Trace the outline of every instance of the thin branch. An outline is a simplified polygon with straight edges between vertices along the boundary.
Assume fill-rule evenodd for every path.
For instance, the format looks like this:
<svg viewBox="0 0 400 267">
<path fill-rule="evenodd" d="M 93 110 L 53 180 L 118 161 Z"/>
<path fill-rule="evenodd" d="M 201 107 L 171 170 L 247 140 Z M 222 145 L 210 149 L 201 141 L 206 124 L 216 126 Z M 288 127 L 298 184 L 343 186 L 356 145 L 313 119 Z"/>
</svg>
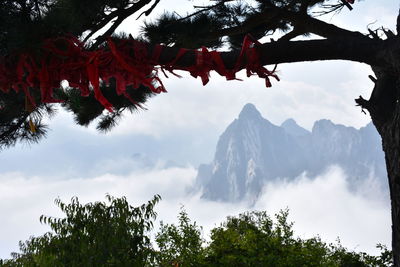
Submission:
<svg viewBox="0 0 400 267">
<path fill-rule="evenodd" d="M 158 4 L 161 1 L 159 0 L 155 0 L 155 1 L 151 7 L 147 10 L 143 12 L 139 15 L 137 19 L 138 19 L 144 14 L 145 16 L 149 16 L 154 9 Z"/>
<path fill-rule="evenodd" d="M 194 8 L 199 9 L 199 10 L 188 15 L 178 20 L 177 21 L 177 22 L 185 20 L 197 15 L 201 13 L 209 11 L 220 6 L 225 4 L 227 2 L 236 1 L 234 0 L 224 0 L 214 5 L 208 6 L 194 6 Z"/>
<path fill-rule="evenodd" d="M 209 35 L 210 40 L 224 36 L 229 36 L 246 33 L 258 26 L 263 24 L 267 27 L 268 23 L 281 19 L 282 20 L 286 20 L 292 23 L 294 27 L 302 30 L 302 34 L 307 33 L 312 33 L 325 38 L 338 38 L 354 36 L 368 38 L 358 32 L 353 32 L 322 21 L 311 17 L 308 15 L 289 11 L 279 8 L 272 8 L 253 16 L 238 26 L 223 29 L 218 31 L 212 32 Z"/>
<path fill-rule="evenodd" d="M 90 33 L 87 35 L 83 41 L 85 43 L 97 32 L 104 27 L 111 21 L 116 17 L 118 16 L 117 12 L 115 11 L 107 15 L 96 25 L 92 28 L 90 29 Z"/>
<path fill-rule="evenodd" d="M 371 75 L 368 75 L 369 78 L 375 85 L 377 81 L 377 79 Z"/>
<path fill-rule="evenodd" d="M 345 0 L 341 0 L 344 5 L 348 8 L 350 9 L 348 10 L 352 10 L 353 9 L 351 5 Z"/>
<path fill-rule="evenodd" d="M 314 16 L 322 16 L 327 15 L 331 13 L 337 14 L 341 11 L 344 6 L 345 5 L 338 3 L 340 4 L 323 4 L 322 6 L 323 10 L 318 11 L 314 11 L 311 13 L 316 15 Z"/>
<path fill-rule="evenodd" d="M 122 8 L 115 11 L 109 14 L 109 17 L 105 20 L 104 20 L 97 26 L 96 27 L 94 32 L 96 32 L 103 27 L 109 22 L 114 19 L 117 18 L 116 20 L 111 23 L 113 23 L 109 29 L 103 34 L 96 38 L 96 42 L 94 43 L 92 47 L 98 47 L 106 38 L 112 34 L 123 21 L 131 15 L 135 13 L 148 4 L 152 2 L 152 0 L 141 0 L 131 5 L 130 7 L 126 8 Z M 93 35 L 93 31 L 88 35 L 89 37 Z M 88 37 L 86 37 L 85 40 L 88 40 Z M 160 0 L 155 0 L 158 1 Z"/>
<path fill-rule="evenodd" d="M 360 36 L 358 37 L 365 36 L 358 32 L 350 31 L 314 18 L 308 15 L 301 14 L 294 12 L 282 10 L 282 15 L 283 19 L 290 21 L 294 25 L 304 29 L 304 31 L 308 33 L 312 33 L 326 38 L 331 38 L 351 36 Z"/>
<path fill-rule="evenodd" d="M 225 28 L 217 31 L 211 32 L 210 31 L 209 38 L 212 39 L 219 38 L 225 36 L 230 36 L 247 33 L 252 29 L 262 24 L 266 24 L 272 21 L 274 21 L 281 15 L 280 13 L 281 9 L 276 9 L 274 10 L 268 10 L 268 12 L 263 12 L 250 17 L 250 18 L 246 20 L 240 25 L 228 28 Z"/>
</svg>

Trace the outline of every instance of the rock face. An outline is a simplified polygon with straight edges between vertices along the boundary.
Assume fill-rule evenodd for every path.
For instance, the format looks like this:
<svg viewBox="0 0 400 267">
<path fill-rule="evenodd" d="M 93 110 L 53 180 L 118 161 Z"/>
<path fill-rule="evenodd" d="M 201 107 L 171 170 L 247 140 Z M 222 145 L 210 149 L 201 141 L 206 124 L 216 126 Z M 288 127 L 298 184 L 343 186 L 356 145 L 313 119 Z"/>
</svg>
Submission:
<svg viewBox="0 0 400 267">
<path fill-rule="evenodd" d="M 246 199 L 253 201 L 257 199 L 265 182 L 281 179 L 293 179 L 305 172 L 310 176 L 318 175 L 332 165 L 339 165 L 349 177 L 351 186 L 355 186 L 361 181 L 369 179 L 371 176 L 378 177 L 381 182 L 386 184 L 386 170 L 379 136 L 372 124 L 358 130 L 354 128 L 335 124 L 328 120 L 316 121 L 311 132 L 301 127 L 292 119 L 287 120 L 278 127 L 262 117 L 260 113 L 253 104 L 246 104 L 238 117 L 227 128 L 218 141 L 214 159 L 211 164 L 200 165 L 197 177 L 196 186 L 201 188 L 203 193 L 202 197 L 211 200 L 234 202 Z"/>
</svg>

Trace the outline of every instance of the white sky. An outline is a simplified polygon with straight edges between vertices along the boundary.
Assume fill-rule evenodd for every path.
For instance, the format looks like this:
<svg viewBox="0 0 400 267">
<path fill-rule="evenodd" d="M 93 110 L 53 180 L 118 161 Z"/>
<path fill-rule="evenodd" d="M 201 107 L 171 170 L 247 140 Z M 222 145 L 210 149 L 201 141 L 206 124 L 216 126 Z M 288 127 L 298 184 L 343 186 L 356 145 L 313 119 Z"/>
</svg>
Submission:
<svg viewBox="0 0 400 267">
<path fill-rule="evenodd" d="M 108 135 L 97 134 L 93 127 L 83 128 L 74 125 L 69 115 L 62 112 L 50 122 L 51 131 L 48 138 L 37 145 L 27 146 L 21 145 L 0 153 L 0 254 L 0 258 L 8 257 L 11 251 L 15 251 L 19 240 L 25 240 L 32 234 L 40 234 L 49 229 L 39 224 L 39 215 L 60 215 L 53 202 L 58 195 L 65 201 L 76 195 L 84 202 L 102 200 L 107 192 L 117 196 L 124 195 L 135 204 L 140 204 L 148 200 L 156 193 L 164 197 L 158 207 L 161 220 L 172 221 L 179 212 L 180 204 L 184 204 L 190 216 L 207 229 L 220 223 L 224 217 L 242 212 L 248 208 L 245 204 L 235 205 L 201 201 L 198 196 L 188 196 L 185 189 L 193 183 L 198 163 L 211 162 L 218 137 L 246 103 L 253 102 L 266 119 L 278 125 L 288 118 L 293 118 L 304 127 L 310 130 L 315 120 L 324 119 L 359 128 L 370 121 L 355 105 L 354 101 L 360 94 L 368 98 L 373 85 L 366 76 L 372 73 L 368 67 L 360 64 L 345 62 L 316 62 L 312 63 L 283 64 L 278 66 L 281 82 L 273 82 L 273 88 L 265 88 L 263 80 L 253 77 L 239 81 L 226 81 L 214 74 L 208 85 L 203 87 L 201 82 L 185 75 L 183 79 L 172 78 L 163 80 L 169 93 L 152 98 L 146 106 L 149 110 L 126 116 L 117 128 Z M 304 177 L 292 184 L 276 184 L 265 188 L 265 194 L 256 204 L 256 209 L 265 209 L 271 214 L 288 206 L 298 234 L 305 237 L 318 234 L 325 240 L 334 241 L 338 235 L 345 245 L 352 249 L 374 252 L 375 243 L 390 244 L 390 217 L 388 205 L 378 192 L 364 188 L 357 194 L 350 193 L 346 186 L 346 178 L 338 167 L 333 167 L 315 181 Z M 381 25 L 394 29 L 399 3 L 394 0 L 370 1 L 356 2 L 353 12 L 345 10 L 339 15 L 327 19 L 331 22 L 365 32 L 365 25 L 375 21 L 376 28 Z M 171 168 L 156 167 L 148 169 L 133 168 L 135 161 L 131 156 L 138 153 L 144 155 L 157 162 L 174 161 Z M 183 11 L 198 1 L 181 1 L 162 0 L 160 6 L 156 8 L 155 15 L 165 9 Z M 131 18 L 121 28 L 127 31 L 137 32 L 137 22 Z"/>
</svg>

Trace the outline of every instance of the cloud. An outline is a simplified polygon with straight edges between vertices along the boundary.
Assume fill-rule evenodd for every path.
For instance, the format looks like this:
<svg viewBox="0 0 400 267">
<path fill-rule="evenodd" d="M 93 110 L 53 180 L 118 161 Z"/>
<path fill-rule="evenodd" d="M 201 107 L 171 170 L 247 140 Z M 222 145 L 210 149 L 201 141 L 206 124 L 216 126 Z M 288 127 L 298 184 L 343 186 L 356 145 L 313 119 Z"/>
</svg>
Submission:
<svg viewBox="0 0 400 267">
<path fill-rule="evenodd" d="M 390 244 L 391 229 L 389 199 L 382 197 L 382 193 L 377 190 L 373 191 L 365 185 L 361 184 L 358 192 L 350 191 L 347 178 L 340 168 L 333 166 L 327 170 L 324 174 L 312 179 L 304 175 L 300 177 L 294 182 L 285 181 L 266 185 L 262 196 L 256 204 L 256 208 L 275 213 L 280 209 L 290 208 L 290 217 L 295 223 L 295 233 L 308 238 L 319 234 L 325 241 L 333 242 L 338 236 L 346 248 L 374 253 L 376 243 Z M 369 181 L 370 186 L 374 184 Z"/>
<path fill-rule="evenodd" d="M 290 117 L 294 119 L 307 128 L 311 128 L 314 121 L 323 118 L 331 119 L 337 123 L 359 127 L 363 126 L 369 121 L 369 117 L 361 114 L 360 109 L 356 108 L 353 100 L 361 94 L 368 98 L 373 85 L 368 81 L 367 75 L 372 72 L 365 66 L 358 63 L 328 61 L 330 62 L 321 62 L 290 64 L 283 64 L 279 66 L 282 82 L 274 82 L 272 89 L 266 89 L 262 79 L 244 77 L 244 82 L 232 81 L 228 82 L 214 74 L 209 85 L 203 87 L 200 81 L 194 79 L 187 74 L 184 79 L 178 79 L 173 76 L 169 79 L 163 78 L 169 93 L 156 96 L 147 103 L 148 111 L 140 111 L 134 114 L 127 114 L 119 126 L 109 136 L 117 136 L 131 134 L 145 134 L 160 138 L 167 133 L 172 134 L 177 131 L 196 132 L 207 129 L 217 136 L 238 113 L 244 104 L 251 102 L 257 105 L 271 122 L 279 123 Z M 344 9 L 337 15 L 328 15 L 323 17 L 326 21 L 354 30 L 366 31 L 366 25 L 374 21 L 379 13 L 379 25 L 385 25 L 392 28 L 395 24 L 398 7 L 397 0 L 386 0 L 379 3 L 364 1 L 356 2 L 352 11 Z M 182 13 L 193 10 L 193 6 L 202 5 L 202 1 L 161 1 L 151 14 L 150 19 L 154 19 L 166 10 Z M 144 15 L 138 22 L 137 15 L 127 19 L 118 29 L 136 34 L 143 21 Z M 94 127 L 90 127 L 88 131 L 95 132 Z"/>
<path fill-rule="evenodd" d="M 327 22 L 334 23 L 341 27 L 355 31 L 359 31 L 367 34 L 367 27 L 372 29 L 376 29 L 383 26 L 392 30 L 396 30 L 396 23 L 399 7 L 398 1 L 394 0 L 381 0 L 378 5 L 377 2 L 367 1 L 362 1 L 356 2 L 352 11 L 345 10 L 337 15 L 332 17 L 327 16 L 327 19 L 331 20 Z"/>
<path fill-rule="evenodd" d="M 330 61 L 328 62 L 304 62 L 293 64 L 282 64 L 278 66 L 281 82 L 273 82 L 273 87 L 266 89 L 263 80 L 255 77 L 247 78 L 243 73 L 239 75 L 244 81 L 226 81 L 223 77 L 213 74 L 208 86 L 202 86 L 200 80 L 192 78 L 186 72 L 183 79 L 179 79 L 171 75 L 169 79 L 162 77 L 169 92 L 150 99 L 146 105 L 147 111 L 139 111 L 133 114 L 126 113 L 119 126 L 106 136 L 111 139 L 117 136 L 140 135 L 148 135 L 158 139 L 168 136 L 173 136 L 179 133 L 183 135 L 202 136 L 206 134 L 217 137 L 238 114 L 243 106 L 249 102 L 254 103 L 265 117 L 273 122 L 278 124 L 289 118 L 293 118 L 303 126 L 310 129 L 315 121 L 323 118 L 330 119 L 337 123 L 359 127 L 364 126 L 369 120 L 369 116 L 363 115 L 352 100 L 361 94 L 367 99 L 371 91 L 372 85 L 366 76 L 372 72 L 369 68 L 358 63 Z M 361 25 L 365 28 L 364 16 L 376 15 L 375 9 L 376 3 L 370 4 L 366 1 L 357 5 L 350 15 L 347 10 L 332 18 L 332 23 L 341 22 L 345 17 L 344 25 Z M 98 136 L 94 126 L 87 128 L 74 126 L 69 113 L 62 112 L 50 123 L 50 127 L 65 127 L 78 133 L 90 133 Z M 168 1 L 168 4 L 161 2 L 154 11 L 153 17 L 164 10 L 173 8 L 178 11 L 190 10 L 201 1 L 185 1 L 181 3 L 177 1 Z M 390 19 L 398 8 L 392 9 L 395 1 L 390 0 L 378 5 L 383 14 L 391 14 Z M 127 20 L 120 28 L 127 31 L 133 31 L 132 25 L 141 24 L 135 21 L 136 17 L 131 17 L 131 21 Z M 69 138 L 66 136 L 58 139 L 63 140 Z"/>
<path fill-rule="evenodd" d="M 244 105 L 249 102 L 255 104 L 264 116 L 272 122 L 278 124 L 289 118 L 293 118 L 303 126 L 310 129 L 315 121 L 323 118 L 330 119 L 337 123 L 359 127 L 366 125 L 371 120 L 356 107 L 354 101 L 360 94 L 369 97 L 372 86 L 367 76 L 372 73 L 367 67 L 359 64 L 339 62 L 314 62 L 280 66 L 281 82 L 273 81 L 273 88 L 266 88 L 263 80 L 256 77 L 243 77 L 243 81 L 227 81 L 215 74 L 210 78 L 210 83 L 203 87 L 200 82 L 191 77 L 166 79 L 164 82 L 169 92 L 155 97 L 149 100 L 146 106 L 148 110 L 132 115 L 128 114 L 110 134 L 110 136 L 118 136 L 132 134 L 146 134 L 159 138 L 163 135 L 179 132 L 197 132 L 201 134 L 204 129 L 216 136 L 223 131 L 232 120 L 237 116 Z"/>
<path fill-rule="evenodd" d="M 304 62 L 293 64 L 282 64 L 278 66 L 281 82 L 273 82 L 273 87 L 269 89 L 265 88 L 264 80 L 255 77 L 247 78 L 243 73 L 239 75 L 244 81 L 228 81 L 217 75 L 213 75 L 208 86 L 202 86 L 200 80 L 192 78 L 187 72 L 181 80 L 172 75 L 169 79 L 161 77 L 169 92 L 155 97 L 149 100 L 146 106 L 148 110 L 133 114 L 127 114 L 118 127 L 109 136 L 118 136 L 132 134 L 145 134 L 159 138 L 163 135 L 178 132 L 199 132 L 200 136 L 203 128 L 217 136 L 238 114 L 243 106 L 249 102 L 254 103 L 269 120 L 276 123 L 280 123 L 288 118 L 293 118 L 305 127 L 310 129 L 314 121 L 325 118 L 347 125 L 357 127 L 363 126 L 369 122 L 369 117 L 362 114 L 359 108 L 355 107 L 354 99 L 361 95 L 368 98 L 372 88 L 367 76 L 372 73 L 368 67 L 359 63 L 349 62 L 329 61 L 325 62 Z M 379 16 L 386 21 L 390 21 L 392 26 L 396 20 L 397 2 L 393 0 L 385 0 L 380 4 L 365 2 L 357 2 L 353 11 L 345 9 L 339 14 L 334 16 L 328 15 L 323 18 L 329 22 L 353 29 L 365 31 L 365 27 L 377 13 L 377 8 L 386 16 Z M 202 5 L 201 1 L 187 1 L 183 3 L 176 1 L 168 1 L 169 4 L 161 2 L 156 8 L 150 17 L 155 18 L 165 10 L 173 10 L 180 13 L 193 10 L 193 5 Z M 132 17 L 123 24 L 119 29 L 137 34 L 141 22 Z"/>
<path fill-rule="evenodd" d="M 46 226 L 40 225 L 38 220 L 40 215 L 63 216 L 52 201 L 59 196 L 66 203 L 73 196 L 78 196 L 82 203 L 93 201 L 103 201 L 106 193 L 116 196 L 126 196 L 132 205 L 139 205 L 151 199 L 154 194 L 160 194 L 163 199 L 156 207 L 159 219 L 169 223 L 175 222 L 180 208 L 183 204 L 191 219 L 204 227 L 204 236 L 207 237 L 208 231 L 219 224 L 229 215 L 236 215 L 251 208 L 245 203 L 223 203 L 201 200 L 199 194 L 188 194 L 188 188 L 194 183 L 196 171 L 193 167 L 171 168 L 146 171 L 135 171 L 125 175 L 105 174 L 89 178 L 63 179 L 52 179 L 15 173 L 0 173 L 0 212 L 3 216 L 0 222 L 0 258 L 9 257 L 10 251 L 17 251 L 18 240 L 25 240 L 31 235 L 39 235 L 50 229 Z M 334 242 L 338 235 L 348 248 L 375 253 L 374 247 L 376 243 L 390 244 L 390 216 L 388 204 L 372 192 L 368 195 L 349 191 L 346 178 L 339 168 L 333 167 L 329 171 L 315 179 L 310 179 L 303 175 L 294 182 L 284 182 L 266 185 L 263 196 L 257 201 L 254 209 L 265 210 L 271 215 L 289 206 L 291 220 L 295 221 L 295 233 L 303 237 L 310 237 L 319 234 L 323 240 Z"/>
<path fill-rule="evenodd" d="M 58 196 L 67 203 L 72 196 L 78 196 L 82 203 L 93 201 L 103 201 L 106 193 L 116 196 L 126 195 L 132 205 L 139 205 L 151 199 L 154 194 L 159 194 L 168 201 L 174 202 L 184 196 L 186 188 L 192 183 L 195 176 L 195 169 L 189 168 L 173 168 L 132 173 L 125 176 L 106 174 L 86 179 L 79 178 L 73 179 L 56 179 L 42 178 L 35 176 L 31 177 L 16 173 L 6 173 L 0 174 L 0 212 L 2 216 L 0 223 L 0 258 L 8 257 L 10 252 L 17 250 L 18 240 L 25 240 L 31 235 L 38 235 L 49 229 L 39 224 L 39 216 L 43 214 L 55 216 L 62 216 L 53 203 Z M 176 213 L 178 209 L 170 212 Z"/>
<path fill-rule="evenodd" d="M 278 65 L 281 82 L 273 82 L 273 88 L 266 89 L 263 80 L 254 77 L 248 78 L 241 74 L 243 81 L 225 81 L 224 78 L 213 75 L 208 85 L 203 87 L 200 82 L 185 74 L 183 80 L 172 76 L 168 79 L 162 78 L 169 92 L 150 99 L 147 105 L 148 111 L 132 115 L 128 115 L 111 134 L 113 136 L 131 134 L 145 134 L 160 137 L 164 134 L 182 131 L 207 129 L 215 135 L 222 131 L 240 111 L 244 104 L 249 102 L 254 103 L 269 120 L 276 123 L 280 123 L 288 118 L 293 118 L 306 128 L 310 129 L 314 121 L 323 118 L 330 119 L 338 123 L 356 127 L 361 127 L 369 122 L 369 116 L 363 115 L 359 108 L 355 107 L 354 99 L 361 95 L 368 98 L 372 89 L 372 85 L 366 76 L 373 73 L 367 66 L 359 63 L 331 61 L 327 62 L 314 62 Z M 391 27 L 395 24 L 398 6 L 397 0 L 386 0 L 378 5 L 369 1 L 357 2 L 351 12 L 345 8 L 337 15 L 328 15 L 323 17 L 327 22 L 355 30 L 366 31 L 366 25 L 371 22 L 379 15 L 379 23 Z M 167 4 L 160 4 L 154 11 L 151 17 L 155 18 L 165 10 L 173 10 L 182 13 L 193 10 L 193 5 L 200 4 L 201 1 L 190 1 L 183 4 L 177 1 L 172 1 Z M 136 33 L 139 23 L 128 20 L 120 29 Z"/>
<path fill-rule="evenodd" d="M 132 171 L 133 160 L 129 158 L 132 154 L 144 152 L 157 160 L 157 155 L 168 160 L 167 153 L 182 160 L 203 153 L 200 159 L 209 159 L 218 136 L 237 115 L 246 103 L 254 103 L 264 116 L 276 125 L 288 118 L 293 118 L 301 125 L 310 129 L 314 121 L 325 118 L 347 125 L 361 127 L 369 121 L 369 117 L 362 114 L 352 100 L 361 94 L 367 98 L 373 86 L 366 76 L 372 72 L 368 67 L 357 63 L 323 62 L 284 64 L 278 66 L 281 82 L 273 82 L 273 88 L 265 88 L 264 81 L 255 77 L 247 78 L 242 74 L 243 81 L 226 81 L 214 74 L 208 85 L 203 87 L 201 81 L 188 77 L 182 79 L 172 78 L 163 80 L 169 92 L 152 98 L 146 105 L 148 110 L 131 115 L 127 114 L 118 127 L 108 135 L 100 136 L 93 127 L 85 128 L 74 125 L 69 114 L 63 112 L 50 122 L 51 131 L 48 139 L 30 147 L 17 147 L 1 153 L 0 182 L 0 257 L 8 257 L 10 252 L 16 250 L 18 241 L 48 230 L 46 226 L 40 225 L 38 219 L 41 214 L 61 216 L 53 201 L 59 195 L 66 203 L 73 196 L 78 196 L 83 202 L 104 200 L 105 192 L 117 196 L 125 195 L 134 206 L 148 201 L 156 192 L 164 198 L 157 207 L 160 218 L 167 222 L 174 222 L 181 204 L 185 205 L 190 217 L 205 227 L 205 232 L 221 222 L 228 215 L 234 215 L 249 209 L 246 203 L 227 204 L 201 200 L 198 195 L 187 195 L 186 188 L 194 182 L 196 171 L 193 167 L 158 169 L 142 171 Z M 265 193 L 256 204 L 256 208 L 266 210 L 271 214 L 285 207 L 290 207 L 290 218 L 294 220 L 297 234 L 308 237 L 319 233 L 324 240 L 334 241 L 338 235 L 348 247 L 373 252 L 375 243 L 380 242 L 390 244 L 390 211 L 388 205 L 381 200 L 377 191 L 364 186 L 356 193 L 348 191 L 346 178 L 338 168 L 333 169 L 313 180 L 303 176 L 294 183 L 271 184 L 266 186 Z M 351 14 L 346 10 L 333 18 L 331 22 L 365 31 L 365 25 L 379 15 L 379 23 L 393 28 L 398 7 L 398 1 L 390 0 L 377 4 L 373 1 L 358 2 Z M 154 14 L 168 7 L 187 9 L 198 2 L 170 0 L 168 6 L 158 6 Z M 132 18 L 123 27 L 138 23 Z M 83 174 L 85 169 L 93 169 L 93 172 Z M 200 152 L 207 146 L 208 152 Z"/>
</svg>

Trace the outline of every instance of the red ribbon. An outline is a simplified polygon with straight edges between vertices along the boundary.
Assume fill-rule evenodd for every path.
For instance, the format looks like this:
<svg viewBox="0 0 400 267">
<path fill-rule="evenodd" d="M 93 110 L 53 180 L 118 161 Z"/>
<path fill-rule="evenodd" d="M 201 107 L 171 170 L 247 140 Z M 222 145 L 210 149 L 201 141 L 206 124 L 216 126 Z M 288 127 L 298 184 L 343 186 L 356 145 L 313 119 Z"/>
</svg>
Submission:
<svg viewBox="0 0 400 267">
<path fill-rule="evenodd" d="M 266 80 L 266 87 L 271 86 L 269 76 L 279 80 L 274 70 L 270 71 L 263 67 L 260 60 L 259 42 L 248 34 L 244 40 L 240 54 L 233 69 L 227 69 L 218 51 L 209 51 L 204 47 L 195 51 L 195 65 L 183 68 L 178 66 L 178 61 L 190 50 L 180 49 L 177 55 L 171 62 L 162 65 L 159 63 L 164 45 L 155 45 L 151 56 L 148 55 L 146 44 L 133 40 L 119 40 L 118 42 L 108 39 L 108 49 L 104 48 L 93 51 L 87 51 L 82 43 L 76 38 L 71 36 L 58 38 L 45 41 L 42 47 L 42 58 L 36 61 L 34 56 L 28 53 L 24 53 L 16 57 L 17 61 L 10 59 L 13 57 L 0 58 L 0 90 L 7 93 L 10 88 L 18 92 L 21 88 L 33 106 L 35 106 L 34 97 L 29 93 L 29 88 L 40 88 L 41 102 L 48 103 L 57 103 L 61 101 L 53 98 L 53 89 L 60 87 L 61 80 L 68 80 L 70 86 L 79 89 L 82 96 L 88 96 L 90 92 L 89 83 L 91 84 L 95 97 L 108 111 L 113 112 L 111 103 L 105 98 L 100 89 L 100 80 L 108 84 L 110 78 L 115 78 L 117 95 L 123 95 L 133 103 L 139 105 L 126 91 L 127 85 L 137 88 L 141 85 L 148 87 L 154 93 L 166 92 L 164 85 L 158 76 L 158 69 L 163 72 L 168 71 L 177 76 L 173 71 L 177 69 L 188 71 L 192 76 L 201 78 L 203 85 L 209 83 L 210 71 L 215 71 L 229 80 L 236 79 L 235 74 L 244 67 L 248 76 L 255 74 Z"/>
</svg>

